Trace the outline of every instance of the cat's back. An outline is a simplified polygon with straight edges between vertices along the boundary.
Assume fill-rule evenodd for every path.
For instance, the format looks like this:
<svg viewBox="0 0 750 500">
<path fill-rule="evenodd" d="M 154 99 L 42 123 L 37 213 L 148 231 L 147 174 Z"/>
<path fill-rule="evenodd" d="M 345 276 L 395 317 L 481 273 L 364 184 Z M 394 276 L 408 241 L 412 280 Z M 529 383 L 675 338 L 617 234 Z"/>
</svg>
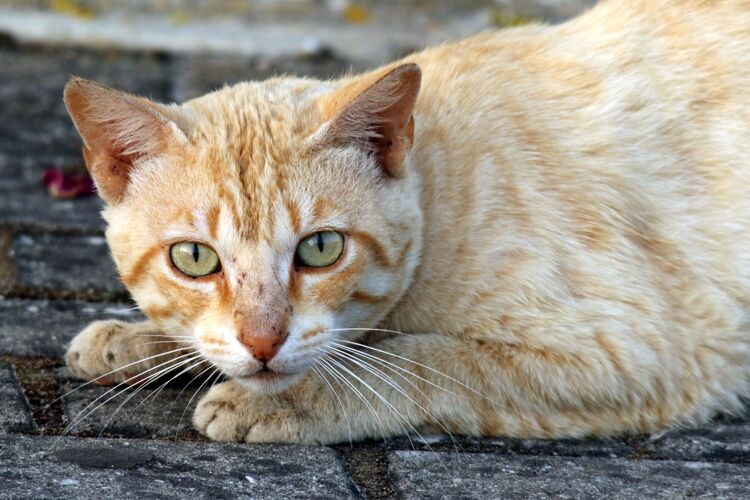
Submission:
<svg viewBox="0 0 750 500">
<path fill-rule="evenodd" d="M 422 67 L 424 84 L 417 106 L 417 138 L 413 155 L 422 177 L 426 225 L 423 263 L 402 306 L 414 319 L 405 320 L 396 310 L 397 327 L 423 329 L 448 309 L 455 313 L 443 320 L 444 330 L 467 331 L 497 321 L 497 310 L 517 310 L 519 303 L 544 308 L 571 298 L 593 296 L 615 303 L 684 301 L 691 293 L 712 292 L 738 304 L 750 304 L 750 108 L 750 2 L 746 0 L 610 0 L 566 24 L 549 27 L 536 25 L 486 34 L 411 56 Z"/>
</svg>

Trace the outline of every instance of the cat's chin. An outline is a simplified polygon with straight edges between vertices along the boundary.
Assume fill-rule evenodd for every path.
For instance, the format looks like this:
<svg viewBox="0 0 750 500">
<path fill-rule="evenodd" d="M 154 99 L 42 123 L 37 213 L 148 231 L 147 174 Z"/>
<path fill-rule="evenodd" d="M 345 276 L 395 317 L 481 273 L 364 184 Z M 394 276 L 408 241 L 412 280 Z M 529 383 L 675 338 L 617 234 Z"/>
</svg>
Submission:
<svg viewBox="0 0 750 500">
<path fill-rule="evenodd" d="M 263 371 L 249 376 L 236 377 L 235 380 L 248 390 L 255 393 L 266 394 L 273 394 L 281 392 L 293 385 L 302 377 L 303 373 L 285 373 L 269 371 Z"/>
</svg>

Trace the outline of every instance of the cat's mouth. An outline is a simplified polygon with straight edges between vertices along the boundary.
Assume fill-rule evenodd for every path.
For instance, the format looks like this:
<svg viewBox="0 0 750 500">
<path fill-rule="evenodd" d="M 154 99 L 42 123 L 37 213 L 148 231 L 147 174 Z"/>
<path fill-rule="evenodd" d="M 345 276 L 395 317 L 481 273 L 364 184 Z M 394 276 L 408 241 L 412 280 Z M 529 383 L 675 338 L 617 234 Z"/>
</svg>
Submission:
<svg viewBox="0 0 750 500">
<path fill-rule="evenodd" d="M 284 373 L 272 370 L 266 367 L 265 367 L 253 374 L 245 377 L 257 380 L 265 380 L 270 381 L 275 380 L 281 377 L 284 377 L 290 375 Z"/>
<path fill-rule="evenodd" d="M 265 366 L 259 370 L 250 374 L 243 374 L 240 378 L 253 381 L 260 382 L 273 382 L 282 380 L 286 378 L 295 375 L 291 373 L 287 373 L 271 369 Z"/>
<path fill-rule="evenodd" d="M 265 367 L 253 373 L 243 374 L 234 378 L 240 383 L 252 391 L 262 393 L 273 394 L 284 390 L 296 382 L 302 375 L 302 373 L 291 373 L 278 371 Z"/>
</svg>

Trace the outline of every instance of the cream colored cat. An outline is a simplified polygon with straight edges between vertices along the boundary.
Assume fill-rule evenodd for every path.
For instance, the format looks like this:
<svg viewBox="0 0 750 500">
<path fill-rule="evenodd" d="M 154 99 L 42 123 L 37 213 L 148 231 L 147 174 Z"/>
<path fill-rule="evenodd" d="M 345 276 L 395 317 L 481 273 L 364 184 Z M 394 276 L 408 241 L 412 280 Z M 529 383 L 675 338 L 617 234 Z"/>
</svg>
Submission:
<svg viewBox="0 0 750 500">
<path fill-rule="evenodd" d="M 66 87 L 64 101 L 85 143 L 85 160 L 106 203 L 107 237 L 123 280 L 150 321 L 140 324 L 94 322 L 73 341 L 66 359 L 75 374 L 90 379 L 124 366 L 101 380 L 117 381 L 143 371 L 139 379 L 170 369 L 223 374 L 230 379 L 213 387 L 198 405 L 193 422 L 208 437 L 223 441 L 328 443 L 425 431 L 489 436 L 558 437 L 648 432 L 669 426 L 704 422 L 719 412 L 739 412 L 750 385 L 750 0 L 612 0 L 565 24 L 551 27 L 535 25 L 491 33 L 418 53 L 369 74 L 329 82 L 288 78 L 234 85 L 180 105 L 160 105 L 75 78 Z"/>
</svg>

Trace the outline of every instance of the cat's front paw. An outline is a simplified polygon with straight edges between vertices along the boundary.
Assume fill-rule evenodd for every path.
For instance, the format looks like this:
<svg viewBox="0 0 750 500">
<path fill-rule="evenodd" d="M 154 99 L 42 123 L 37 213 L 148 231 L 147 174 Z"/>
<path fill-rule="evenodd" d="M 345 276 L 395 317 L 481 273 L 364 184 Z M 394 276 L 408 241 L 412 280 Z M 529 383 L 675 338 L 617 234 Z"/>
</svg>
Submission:
<svg viewBox="0 0 750 500">
<path fill-rule="evenodd" d="M 259 443 L 293 443 L 310 442 L 309 435 L 305 436 L 303 432 L 304 417 L 290 403 L 289 399 L 276 395 L 272 396 L 252 394 L 235 382 L 229 381 L 213 387 L 198 404 L 193 417 L 193 423 L 198 431 L 215 441 Z"/>
<path fill-rule="evenodd" d="M 85 379 L 94 379 L 99 383 L 105 385 L 127 380 L 132 374 L 137 372 L 137 367 L 127 370 L 113 371 L 140 359 L 140 353 L 135 353 L 129 337 L 132 325 L 121 321 L 108 320 L 93 322 L 74 338 L 65 356 L 66 364 L 75 376 Z"/>
</svg>

